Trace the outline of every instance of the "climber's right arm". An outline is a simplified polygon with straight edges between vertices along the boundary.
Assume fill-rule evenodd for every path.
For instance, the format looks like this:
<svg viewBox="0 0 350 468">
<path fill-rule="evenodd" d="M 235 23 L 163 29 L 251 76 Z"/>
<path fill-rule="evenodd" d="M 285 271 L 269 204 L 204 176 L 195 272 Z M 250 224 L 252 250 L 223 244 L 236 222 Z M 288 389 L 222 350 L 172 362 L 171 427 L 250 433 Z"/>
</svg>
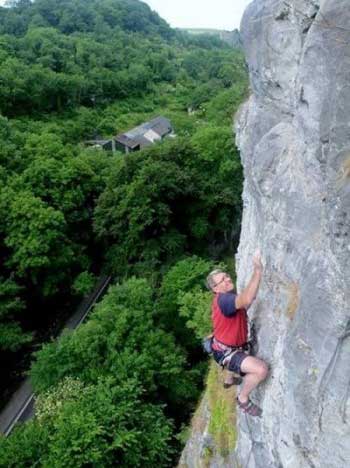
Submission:
<svg viewBox="0 0 350 468">
<path fill-rule="evenodd" d="M 240 308 L 248 309 L 254 300 L 257 294 L 262 276 L 263 266 L 262 266 L 260 254 L 256 254 L 253 258 L 254 270 L 251 278 L 248 284 L 244 290 L 236 296 L 235 303 L 237 309 L 242 309 Z"/>
</svg>

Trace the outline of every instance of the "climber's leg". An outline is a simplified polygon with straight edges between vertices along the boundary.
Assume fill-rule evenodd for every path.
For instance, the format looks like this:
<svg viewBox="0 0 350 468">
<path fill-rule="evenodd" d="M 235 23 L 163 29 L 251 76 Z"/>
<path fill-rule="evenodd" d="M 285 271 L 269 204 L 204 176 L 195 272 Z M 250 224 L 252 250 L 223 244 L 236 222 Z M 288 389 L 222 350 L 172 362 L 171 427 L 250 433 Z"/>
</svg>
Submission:
<svg viewBox="0 0 350 468">
<path fill-rule="evenodd" d="M 240 393 L 238 397 L 239 402 L 243 404 L 248 402 L 249 396 L 253 389 L 257 387 L 268 375 L 268 367 L 266 363 L 260 359 L 252 356 L 248 356 L 242 360 L 240 368 L 242 373 L 246 374 L 243 380 L 243 385 Z"/>
</svg>

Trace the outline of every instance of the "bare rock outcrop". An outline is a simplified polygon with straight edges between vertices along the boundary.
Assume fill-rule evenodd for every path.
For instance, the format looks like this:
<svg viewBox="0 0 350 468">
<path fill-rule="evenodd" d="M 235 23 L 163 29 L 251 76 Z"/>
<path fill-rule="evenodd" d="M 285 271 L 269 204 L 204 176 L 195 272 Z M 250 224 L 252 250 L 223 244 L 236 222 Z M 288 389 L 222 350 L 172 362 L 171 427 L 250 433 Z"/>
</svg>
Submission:
<svg viewBox="0 0 350 468">
<path fill-rule="evenodd" d="M 238 458 L 244 468 L 344 468 L 350 466 L 350 8 L 348 0 L 254 0 L 243 16 L 241 28 L 251 81 L 251 97 L 241 109 L 236 121 L 236 132 L 245 172 L 244 205 L 241 239 L 237 256 L 238 272 L 238 287 L 245 285 L 251 273 L 251 257 L 256 247 L 261 249 L 265 265 L 264 277 L 258 298 L 249 313 L 258 331 L 259 355 L 269 363 L 272 370 L 267 381 L 254 395 L 264 410 L 262 419 L 241 416 L 239 422 Z"/>
</svg>

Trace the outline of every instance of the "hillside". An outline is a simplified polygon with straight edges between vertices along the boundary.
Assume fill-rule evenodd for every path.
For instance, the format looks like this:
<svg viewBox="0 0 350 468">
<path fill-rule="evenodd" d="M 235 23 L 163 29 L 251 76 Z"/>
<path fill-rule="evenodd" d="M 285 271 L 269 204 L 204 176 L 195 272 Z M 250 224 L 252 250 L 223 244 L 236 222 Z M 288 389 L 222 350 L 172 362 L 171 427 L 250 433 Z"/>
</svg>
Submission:
<svg viewBox="0 0 350 468">
<path fill-rule="evenodd" d="M 242 43 L 242 39 L 239 31 L 236 29 L 232 31 L 223 30 L 206 28 L 185 28 L 187 29 L 180 29 L 190 34 L 195 35 L 207 35 L 217 37 L 224 42 L 228 44 L 232 47 L 236 49 L 242 49 L 243 44 Z"/>
<path fill-rule="evenodd" d="M 350 383 L 349 379 L 350 335 L 350 219 L 349 215 L 350 199 L 349 117 L 350 104 L 349 71 L 350 12 L 346 1 L 254 0 L 246 10 L 241 25 L 245 51 L 250 73 L 251 94 L 236 117 L 236 133 L 245 173 L 242 228 L 237 257 L 237 289 L 242 290 L 251 276 L 251 256 L 257 247 L 261 250 L 264 263 L 264 273 L 257 298 L 248 312 L 257 333 L 256 355 L 269 364 L 270 375 L 252 394 L 252 399 L 263 409 L 262 418 L 253 418 L 239 411 L 237 429 L 237 445 L 229 447 L 225 438 L 218 439 L 214 428 L 219 415 L 204 405 L 200 407 L 182 459 L 186 467 L 305 468 L 344 468 L 350 466 Z M 224 408 L 220 416 L 223 421 L 231 416 L 233 409 Z M 208 402 L 211 386 L 202 400 Z"/>
<path fill-rule="evenodd" d="M 29 466 L 40 459 L 50 466 L 83 466 L 90 461 L 108 467 L 113 459 L 123 466 L 171 466 L 180 454 L 182 432 L 199 397 L 207 366 L 189 322 L 192 315 L 207 310 L 208 295 L 203 290 L 203 279 L 212 265 L 234 250 L 239 236 L 241 212 L 242 170 L 231 133 L 232 115 L 247 94 L 247 78 L 243 55 L 214 38 L 201 38 L 173 30 L 143 3 L 132 0 L 38 0 L 34 2 L 14 1 L 11 8 L 0 8 L 0 180 L 0 250 L 1 260 L 0 283 L 0 343 L 3 366 L 2 405 L 29 366 L 36 351 L 31 373 L 38 398 L 38 417 L 0 442 L 0 466 Z M 128 155 L 84 147 L 85 139 L 108 138 L 160 115 L 169 118 L 178 136 Z M 101 270 L 112 275 L 115 285 L 91 318 L 78 332 L 65 336 L 59 344 L 41 345 L 54 337 L 81 297 L 90 290 Z"/>
</svg>

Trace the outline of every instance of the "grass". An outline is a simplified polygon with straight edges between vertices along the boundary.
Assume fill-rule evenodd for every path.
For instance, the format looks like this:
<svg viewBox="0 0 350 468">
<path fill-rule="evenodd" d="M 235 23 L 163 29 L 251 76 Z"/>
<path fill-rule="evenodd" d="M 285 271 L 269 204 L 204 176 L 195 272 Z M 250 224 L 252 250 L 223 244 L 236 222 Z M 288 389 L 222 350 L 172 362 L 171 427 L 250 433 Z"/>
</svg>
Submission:
<svg viewBox="0 0 350 468">
<path fill-rule="evenodd" d="M 219 455 L 225 459 L 235 450 L 237 441 L 236 418 L 236 406 L 235 402 L 236 392 L 234 388 L 226 389 L 223 388 L 223 374 L 221 368 L 212 360 L 209 369 L 206 385 L 206 391 L 192 418 L 190 427 L 183 430 L 179 438 L 184 443 L 190 438 L 192 433 L 195 441 L 205 434 L 211 435 L 211 443 L 207 446 L 202 448 L 200 460 L 195 461 L 198 468 L 210 468 L 213 458 Z M 187 463 L 180 463 L 177 468 L 188 468 Z M 208 413 L 206 409 L 207 405 L 210 417 L 209 422 L 207 418 Z"/>
<path fill-rule="evenodd" d="M 223 389 L 223 380 L 222 371 L 216 363 L 212 362 L 210 366 L 207 382 L 207 386 L 208 398 L 211 416 L 209 426 L 209 432 L 215 442 L 215 446 L 222 457 L 227 457 L 235 448 L 237 440 L 236 419 L 236 408 L 235 401 L 236 393 L 234 387 L 227 389 Z"/>
</svg>

